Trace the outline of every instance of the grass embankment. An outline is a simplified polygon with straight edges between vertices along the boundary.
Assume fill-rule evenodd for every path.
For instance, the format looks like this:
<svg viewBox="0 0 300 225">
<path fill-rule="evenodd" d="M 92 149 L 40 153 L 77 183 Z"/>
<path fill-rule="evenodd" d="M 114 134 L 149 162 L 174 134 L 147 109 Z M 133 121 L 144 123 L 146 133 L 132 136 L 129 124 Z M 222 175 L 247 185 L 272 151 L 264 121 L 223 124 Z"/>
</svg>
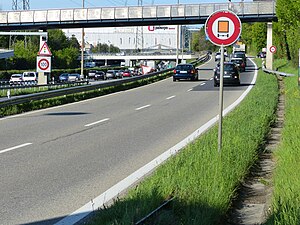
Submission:
<svg viewBox="0 0 300 225">
<path fill-rule="evenodd" d="M 300 167 L 300 94 L 300 90 L 297 82 L 298 76 L 290 77 L 284 78 L 285 90 L 284 89 L 285 99 L 285 113 L 284 126 L 282 132 L 282 139 L 280 145 L 275 153 L 276 167 L 274 174 L 274 187 L 272 207 L 273 212 L 266 224 L 271 225 L 300 225 L 300 173 L 299 175 Z M 279 70 L 297 75 L 298 73 L 297 69 L 293 68 L 285 61 L 276 61 L 277 66 Z M 282 68 L 281 65 L 285 65 Z"/>
<path fill-rule="evenodd" d="M 160 225 L 175 225 L 179 224 L 194 225 L 209 225 L 224 224 L 226 214 L 236 193 L 237 188 L 256 160 L 259 152 L 264 143 L 264 139 L 269 131 L 270 124 L 274 121 L 275 117 L 274 113 L 278 102 L 278 86 L 276 77 L 265 74 L 260 70 L 256 85 L 243 102 L 235 110 L 225 117 L 223 127 L 223 143 L 222 154 L 217 153 L 218 127 L 215 126 L 193 143 L 189 145 L 176 156 L 171 158 L 168 162 L 161 166 L 149 177 L 134 189 L 129 191 L 128 195 L 123 199 L 116 201 L 112 207 L 100 210 L 90 223 L 103 225 L 132 224 L 142 218 L 157 207 L 170 196 L 175 196 L 175 200 L 171 204 L 170 209 L 150 224 Z"/>
</svg>

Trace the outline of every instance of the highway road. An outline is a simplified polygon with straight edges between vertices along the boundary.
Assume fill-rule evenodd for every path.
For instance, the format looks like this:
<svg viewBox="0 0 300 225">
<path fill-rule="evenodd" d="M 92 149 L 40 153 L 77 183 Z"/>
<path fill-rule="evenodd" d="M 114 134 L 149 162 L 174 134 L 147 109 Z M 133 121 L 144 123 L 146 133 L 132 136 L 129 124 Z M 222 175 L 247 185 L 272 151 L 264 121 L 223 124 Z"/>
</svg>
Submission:
<svg viewBox="0 0 300 225">
<path fill-rule="evenodd" d="M 211 60 L 200 68 L 200 81 L 187 81 L 173 82 L 171 78 L 146 86 L 63 106 L 41 110 L 0 119 L 1 140 L 0 145 L 0 224 L 53 224 L 85 204 L 156 157 L 176 144 L 218 114 L 218 104 L 219 88 L 213 86 L 212 74 L 215 62 Z M 224 88 L 224 107 L 228 106 L 238 98 L 250 84 L 253 78 L 254 70 L 254 65 L 249 61 L 247 71 L 241 74 L 241 86 L 229 86 Z"/>
</svg>

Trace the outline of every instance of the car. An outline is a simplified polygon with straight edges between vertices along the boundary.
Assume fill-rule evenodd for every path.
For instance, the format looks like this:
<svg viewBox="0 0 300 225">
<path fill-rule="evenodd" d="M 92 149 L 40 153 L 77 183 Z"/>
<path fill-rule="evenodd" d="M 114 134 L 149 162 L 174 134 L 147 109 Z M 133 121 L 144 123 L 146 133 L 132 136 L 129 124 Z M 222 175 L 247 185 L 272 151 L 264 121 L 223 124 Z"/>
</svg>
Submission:
<svg viewBox="0 0 300 225">
<path fill-rule="evenodd" d="M 68 80 L 69 74 L 67 73 L 63 73 L 59 76 L 58 80 L 60 83 L 64 83 L 70 81 Z"/>
<path fill-rule="evenodd" d="M 117 70 L 107 70 L 106 75 L 107 79 L 111 78 L 115 79 L 120 75 L 117 74 Z"/>
<path fill-rule="evenodd" d="M 239 71 L 244 72 L 246 68 L 246 66 L 243 59 L 241 58 L 231 58 L 230 62 L 232 62 L 236 64 L 239 70 Z"/>
<path fill-rule="evenodd" d="M 117 78 L 123 78 L 123 76 L 124 70 L 117 70 Z"/>
<path fill-rule="evenodd" d="M 130 70 L 125 70 L 123 73 L 123 77 L 132 77 L 132 74 Z"/>
<path fill-rule="evenodd" d="M 12 74 L 10 79 L 9 82 L 10 85 L 21 84 L 22 82 L 22 74 Z"/>
<path fill-rule="evenodd" d="M 106 74 L 104 71 L 97 71 L 95 74 L 94 79 L 96 80 L 103 79 L 101 80 L 106 80 L 107 79 Z"/>
<path fill-rule="evenodd" d="M 231 58 L 242 58 L 245 64 L 246 67 L 247 65 L 247 59 L 245 53 L 246 52 L 236 52 L 232 54 Z"/>
<path fill-rule="evenodd" d="M 68 81 L 71 82 L 76 82 L 81 80 L 81 75 L 77 73 L 72 73 L 68 75 Z"/>
<path fill-rule="evenodd" d="M 223 80 L 223 84 L 231 84 L 240 85 L 240 75 L 238 69 L 238 68 L 235 63 L 231 62 L 224 62 L 224 71 Z M 215 87 L 220 86 L 220 65 L 216 65 L 218 66 L 214 69 L 214 85 Z"/>
<path fill-rule="evenodd" d="M 198 80 L 198 69 L 195 68 L 193 64 L 179 64 L 174 68 L 173 81 L 176 81 L 182 79 L 194 80 Z"/>
<path fill-rule="evenodd" d="M 97 70 L 90 70 L 88 73 L 88 78 L 90 79 L 94 79 L 95 77 L 96 72 L 97 74 Z"/>
<path fill-rule="evenodd" d="M 259 52 L 257 55 L 257 57 L 262 58 L 266 58 L 266 52 Z"/>
<path fill-rule="evenodd" d="M 22 82 L 27 83 L 37 84 L 37 82 L 38 76 L 36 72 L 23 72 L 22 77 Z"/>
</svg>

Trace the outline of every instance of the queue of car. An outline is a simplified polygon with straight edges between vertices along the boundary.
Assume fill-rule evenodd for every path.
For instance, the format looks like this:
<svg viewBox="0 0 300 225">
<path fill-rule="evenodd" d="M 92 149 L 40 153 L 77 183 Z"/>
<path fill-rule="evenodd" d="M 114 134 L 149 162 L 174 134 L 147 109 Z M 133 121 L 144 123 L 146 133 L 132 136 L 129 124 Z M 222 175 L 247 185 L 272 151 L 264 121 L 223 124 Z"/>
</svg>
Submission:
<svg viewBox="0 0 300 225">
<path fill-rule="evenodd" d="M 14 85 L 29 84 L 36 85 L 38 81 L 38 76 L 36 72 L 24 72 L 21 74 L 12 74 L 10 79 L 9 82 L 10 85 Z"/>
<path fill-rule="evenodd" d="M 229 60 L 224 62 L 224 68 L 223 66 L 224 71 L 223 78 L 223 82 L 224 84 L 235 85 L 240 85 L 240 72 L 245 72 L 246 70 L 247 60 L 246 55 L 244 51 L 234 51 Z M 214 86 L 216 87 L 220 85 L 220 62 L 219 62 L 214 70 Z M 220 61 L 218 58 L 216 61 Z"/>
</svg>

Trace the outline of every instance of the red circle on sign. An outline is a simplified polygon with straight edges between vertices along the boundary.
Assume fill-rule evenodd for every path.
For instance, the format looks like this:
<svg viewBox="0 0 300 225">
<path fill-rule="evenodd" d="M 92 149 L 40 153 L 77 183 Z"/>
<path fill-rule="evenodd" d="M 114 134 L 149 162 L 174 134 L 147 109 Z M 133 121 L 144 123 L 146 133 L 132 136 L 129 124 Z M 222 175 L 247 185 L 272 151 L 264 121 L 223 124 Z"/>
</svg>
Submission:
<svg viewBox="0 0 300 225">
<path fill-rule="evenodd" d="M 38 65 L 39 69 L 43 70 L 47 70 L 49 68 L 49 64 L 50 65 L 48 60 L 46 59 L 41 59 L 38 63 Z"/>
<path fill-rule="evenodd" d="M 230 45 L 236 42 L 239 37 L 241 33 L 241 22 L 237 15 L 232 12 L 223 10 L 212 13 L 206 21 L 205 28 L 206 35 L 207 35 L 209 39 L 213 44 L 221 46 L 221 45 L 226 46 Z M 234 31 L 231 36 L 230 36 L 226 39 L 221 39 L 216 36 L 213 31 L 213 25 L 215 21 L 221 17 L 225 17 L 226 18 L 232 22 L 234 26 Z"/>
<path fill-rule="evenodd" d="M 276 46 L 272 45 L 272 47 L 271 45 L 269 49 L 271 53 L 275 53 L 277 51 Z"/>
</svg>

